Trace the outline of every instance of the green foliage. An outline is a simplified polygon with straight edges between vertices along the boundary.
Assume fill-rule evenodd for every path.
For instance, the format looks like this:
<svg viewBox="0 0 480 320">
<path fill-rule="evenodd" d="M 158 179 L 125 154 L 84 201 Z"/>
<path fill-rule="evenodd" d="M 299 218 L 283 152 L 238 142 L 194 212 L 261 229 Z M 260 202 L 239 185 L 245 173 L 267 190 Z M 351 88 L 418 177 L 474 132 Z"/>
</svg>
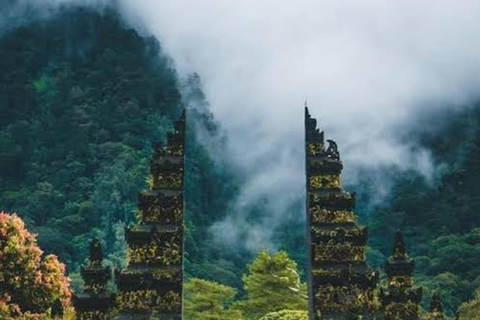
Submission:
<svg viewBox="0 0 480 320">
<path fill-rule="evenodd" d="M 177 119 L 181 109 L 180 88 L 185 102 L 191 105 L 188 113 L 186 175 L 186 240 L 185 276 L 212 279 L 242 289 L 241 277 L 252 254 L 233 251 L 213 241 L 209 227 L 229 212 L 229 205 L 238 193 L 238 179 L 231 172 L 231 166 L 212 159 L 201 142 L 201 137 L 217 141 L 215 148 L 220 154 L 224 149 L 224 138 L 210 113 L 201 88 L 200 79 L 196 74 L 180 84 L 170 62 L 155 39 L 142 37 L 132 30 L 127 29 L 116 13 L 110 10 L 100 13 L 80 7 L 66 7 L 49 18 L 12 29 L 0 37 L 0 172 L 0 208 L 18 213 L 38 236 L 39 243 L 46 252 L 57 254 L 68 266 L 69 272 L 76 272 L 85 260 L 91 238 L 99 237 L 105 249 L 107 264 L 119 268 L 125 265 L 124 227 L 134 222 L 138 192 L 145 187 L 151 153 L 155 144 L 164 142 L 167 132 L 172 129 L 171 119 Z"/>
<path fill-rule="evenodd" d="M 308 312 L 303 310 L 281 310 L 283 311 L 269 313 L 259 319 L 261 320 L 308 320 Z"/>
<path fill-rule="evenodd" d="M 436 274 L 446 272 L 451 272 L 461 274 L 462 278 L 471 281 L 480 276 L 477 269 L 472 266 L 480 264 L 480 229 L 476 228 L 467 233 L 460 235 L 453 235 L 441 236 L 431 241 L 430 250 L 432 259 L 422 267 L 419 271 L 429 274 Z"/>
<path fill-rule="evenodd" d="M 424 288 L 424 301 L 423 306 L 427 311 L 429 307 L 429 302 L 434 292 L 438 292 L 442 298 L 442 303 L 447 314 L 448 315 L 453 315 L 452 310 L 457 310 L 458 306 L 460 306 L 462 302 L 468 300 L 470 297 L 470 293 L 479 285 L 478 281 L 472 283 L 465 280 L 460 276 L 448 272 L 446 273 L 441 273 L 434 276 L 426 276 L 418 275 L 416 278 L 418 285 Z"/>
<path fill-rule="evenodd" d="M 50 79 L 45 75 L 33 81 L 32 84 L 36 92 L 39 93 L 45 92 L 48 88 L 49 82 Z"/>
<path fill-rule="evenodd" d="M 195 75 L 180 83 L 156 39 L 143 37 L 125 27 L 115 12 L 108 10 L 102 13 L 79 7 L 61 10 L 50 18 L 10 30 L 0 38 L 0 177 L 0 208 L 18 213 L 38 236 L 38 241 L 47 253 L 56 253 L 74 272 L 85 259 L 89 240 L 95 236 L 102 239 L 108 264 L 121 269 L 125 262 L 124 227 L 134 221 L 138 191 L 145 187 L 150 155 L 155 143 L 164 141 L 167 131 L 172 129 L 171 120 L 179 116 L 182 100 L 189 105 L 189 124 L 187 128 L 185 268 L 186 276 L 214 280 L 237 289 L 242 300 L 234 305 L 249 318 L 264 316 L 262 312 L 306 308 L 306 299 L 290 289 L 284 290 L 300 278 L 274 258 L 261 253 L 250 266 L 243 285 L 241 277 L 253 254 L 215 241 L 210 226 L 226 216 L 239 193 L 242 181 L 231 164 L 223 163 L 225 137 L 209 112 L 199 77 Z M 480 198 L 477 193 L 480 183 L 480 108 L 476 105 L 462 113 L 437 120 L 435 127 L 417 131 L 410 138 L 420 146 L 430 151 L 441 174 L 432 181 L 415 172 L 401 172 L 390 167 L 382 171 L 366 170 L 358 175 L 364 180 L 352 187 L 357 196 L 360 219 L 371 227 L 368 257 L 372 266 L 381 267 L 391 248 L 390 240 L 397 229 L 403 229 L 411 255 L 416 259 L 416 278 L 426 289 L 426 298 L 435 290 L 441 291 L 447 313 L 453 315 L 460 302 L 471 299 L 479 283 L 477 267 L 480 261 L 480 214 Z M 300 266 L 302 277 L 306 267 L 305 230 L 303 201 L 290 207 L 281 227 L 271 236 Z M 372 209 L 368 204 L 375 203 L 375 179 L 393 181 L 390 196 Z M 264 209 L 260 200 L 251 210 L 250 219 L 259 219 Z M 276 278 L 265 268 L 269 265 L 288 280 Z M 205 148 L 207 144 L 218 155 L 214 159 Z"/>
<path fill-rule="evenodd" d="M 230 287 L 211 281 L 195 278 L 188 280 L 185 285 L 185 319 L 224 319 L 239 320 L 244 318 L 248 320 L 253 319 L 257 320 L 264 316 L 268 317 L 264 319 L 305 319 L 307 306 L 306 285 L 300 282 L 296 263 L 289 258 L 287 253 L 283 250 L 272 255 L 266 251 L 259 251 L 254 260 L 248 267 L 248 273 L 244 275 L 243 279 L 246 296 L 243 300 L 234 301 L 236 290 Z"/>
<path fill-rule="evenodd" d="M 180 95 L 175 74 L 155 39 L 142 37 L 132 30 L 127 30 L 115 12 L 108 10 L 101 14 L 89 9 L 73 7 L 64 9 L 50 18 L 14 29 L 0 38 L 0 127 L 0 208 L 20 214 L 34 232 L 39 234 L 38 241 L 46 251 L 58 254 L 61 260 L 66 262 L 71 270 L 76 270 L 86 257 L 88 241 L 94 236 L 99 236 L 104 242 L 108 263 L 120 268 L 124 263 L 122 234 L 119 229 L 134 221 L 138 193 L 144 186 L 153 145 L 164 140 L 172 126 L 170 118 L 176 118 L 179 112 Z"/>
<path fill-rule="evenodd" d="M 368 255 L 369 261 L 373 266 L 382 267 L 381 259 L 389 256 L 394 232 L 399 229 L 403 231 L 410 254 L 416 261 L 415 277 L 421 285 L 425 286 L 426 293 L 422 306 L 428 310 L 428 298 L 435 289 L 440 291 L 444 300 L 445 310 L 449 316 L 454 316 L 461 303 L 472 298 L 480 280 L 477 266 L 480 262 L 480 245 L 479 238 L 480 216 L 480 198 L 477 191 L 480 186 L 480 107 L 478 103 L 460 113 L 450 114 L 446 112 L 429 119 L 420 119 L 418 129 L 412 130 L 409 137 L 405 137 L 431 153 L 436 171 L 433 177 L 427 178 L 416 172 L 401 172 L 395 168 L 367 169 L 359 174 L 361 182 L 351 188 L 357 192 L 358 207 L 364 221 L 370 225 L 370 250 Z M 373 187 L 383 186 L 387 183 L 389 194 L 380 199 L 371 199 L 375 194 Z"/>
<path fill-rule="evenodd" d="M 42 252 L 37 245 L 34 235 L 28 232 L 22 220 L 15 215 L 0 212 L 0 317 L 4 319 L 13 317 L 28 318 L 38 316 L 47 312 L 56 300 L 61 300 L 64 307 L 70 306 L 71 294 L 69 287 L 69 279 L 64 275 L 65 265 L 61 264 L 55 255 L 48 255 L 42 258 Z"/>
<path fill-rule="evenodd" d="M 127 29 L 116 13 L 108 10 L 102 13 L 79 7 L 70 7 L 47 19 L 14 29 L 0 38 L 0 157 L 0 208 L 17 212 L 39 236 L 38 241 L 47 252 L 55 252 L 74 272 L 85 261 L 89 240 L 95 236 L 101 239 L 105 249 L 107 263 L 119 269 L 125 264 L 123 227 L 134 222 L 138 192 L 145 187 L 151 153 L 155 144 L 165 140 L 167 131 L 172 129 L 171 119 L 177 118 L 181 108 L 180 88 L 184 94 L 184 101 L 191 105 L 188 116 L 186 174 L 186 275 L 210 279 L 241 288 L 241 276 L 251 255 L 244 252 L 235 252 L 213 242 L 209 226 L 226 215 L 229 204 L 238 192 L 238 180 L 231 172 L 230 166 L 213 160 L 200 141 L 199 135 L 217 141 L 216 150 L 223 153 L 224 140 L 212 115 L 208 112 L 199 77 L 195 75 L 180 84 L 170 62 L 155 39 L 142 37 L 132 30 Z"/>
<path fill-rule="evenodd" d="M 231 309 L 229 308 L 236 294 L 236 290 L 230 287 L 211 281 L 204 280 L 196 278 L 191 278 L 184 285 L 184 316 L 186 320 L 241 320 L 242 318 L 240 311 Z"/>
<path fill-rule="evenodd" d="M 248 267 L 248 273 L 243 276 L 244 286 L 246 293 L 246 298 L 235 303 L 234 307 L 242 311 L 245 319 L 249 320 L 258 319 L 267 313 L 284 310 L 307 310 L 307 305 L 306 284 L 300 282 L 300 276 L 299 276 L 296 263 L 290 259 L 285 251 L 281 251 L 271 254 L 266 251 L 260 251 L 256 256 L 254 260 Z"/>
<path fill-rule="evenodd" d="M 480 319 L 480 291 L 477 291 L 476 297 L 470 301 L 466 302 L 463 303 L 459 309 L 459 320 L 473 320 Z"/>
</svg>

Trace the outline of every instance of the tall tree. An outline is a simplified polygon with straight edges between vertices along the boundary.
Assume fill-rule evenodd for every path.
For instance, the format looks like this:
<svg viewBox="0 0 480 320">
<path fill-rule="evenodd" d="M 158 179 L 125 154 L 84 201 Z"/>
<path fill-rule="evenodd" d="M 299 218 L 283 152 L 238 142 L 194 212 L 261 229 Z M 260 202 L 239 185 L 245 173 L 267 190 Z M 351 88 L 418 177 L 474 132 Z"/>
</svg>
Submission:
<svg viewBox="0 0 480 320">
<path fill-rule="evenodd" d="M 281 310 L 283 311 L 269 313 L 259 319 L 261 320 L 308 320 L 308 313 L 307 311 L 299 310 Z"/>
<path fill-rule="evenodd" d="M 211 281 L 204 280 L 196 278 L 193 278 L 185 283 L 184 288 L 184 314 L 185 320 L 241 320 L 242 316 L 240 311 L 231 309 L 229 307 L 233 300 L 236 294 L 236 290 L 230 287 Z"/>
<path fill-rule="evenodd" d="M 287 252 L 282 251 L 272 254 L 263 250 L 258 253 L 253 261 L 248 267 L 248 272 L 243 276 L 244 288 L 246 292 L 246 298 L 235 303 L 235 308 L 241 310 L 247 320 L 256 320 L 270 312 L 285 310 L 306 310 L 308 298 L 306 292 L 306 284 L 300 282 L 300 278 L 297 268 L 297 264 L 289 258 Z"/>
</svg>

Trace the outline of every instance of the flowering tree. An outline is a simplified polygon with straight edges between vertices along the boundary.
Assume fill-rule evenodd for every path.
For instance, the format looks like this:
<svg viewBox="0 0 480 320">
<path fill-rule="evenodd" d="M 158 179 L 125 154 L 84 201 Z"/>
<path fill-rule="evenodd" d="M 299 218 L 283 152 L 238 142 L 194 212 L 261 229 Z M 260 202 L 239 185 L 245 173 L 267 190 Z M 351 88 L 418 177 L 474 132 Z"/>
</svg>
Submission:
<svg viewBox="0 0 480 320">
<path fill-rule="evenodd" d="M 69 307 L 71 302 L 71 293 L 69 287 L 69 280 L 65 275 L 65 265 L 59 262 L 55 255 L 48 255 L 42 258 L 42 251 L 38 246 L 34 235 L 28 232 L 23 221 L 17 215 L 0 212 L 0 319 L 43 319 L 56 300 L 61 300 L 63 307 Z"/>
</svg>

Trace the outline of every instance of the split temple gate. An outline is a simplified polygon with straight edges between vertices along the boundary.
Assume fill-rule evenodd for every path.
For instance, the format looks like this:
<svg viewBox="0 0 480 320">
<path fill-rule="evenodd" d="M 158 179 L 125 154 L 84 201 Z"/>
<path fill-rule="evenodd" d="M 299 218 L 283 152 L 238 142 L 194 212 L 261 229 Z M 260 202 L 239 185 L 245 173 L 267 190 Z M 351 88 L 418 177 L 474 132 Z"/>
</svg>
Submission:
<svg viewBox="0 0 480 320">
<path fill-rule="evenodd" d="M 402 236 L 399 231 L 395 237 L 392 255 L 385 264 L 386 283 L 383 287 L 379 286 L 379 272 L 368 267 L 366 263 L 366 254 L 369 228 L 356 225 L 355 206 L 355 195 L 342 190 L 340 177 L 343 166 L 337 144 L 331 140 L 327 140 L 328 146 L 325 146 L 324 133 L 317 128 L 317 120 L 311 117 L 306 106 L 305 108 L 306 205 L 307 211 L 307 251 L 309 266 L 308 274 L 309 294 L 309 320 L 417 320 L 419 316 L 419 306 L 422 295 L 422 290 L 413 286 L 412 275 L 414 267 L 414 261 L 408 257 Z M 426 319 L 444 319 L 439 296 L 435 295 L 432 299 L 432 307 Z"/>
<path fill-rule="evenodd" d="M 327 139 L 329 145 L 325 148 L 324 135 L 317 127 L 317 122 L 305 109 L 305 136 L 307 201 L 307 251 L 309 263 L 308 277 L 309 293 L 309 320 L 417 320 L 422 293 L 421 288 L 414 288 L 412 281 L 414 262 L 407 255 L 402 235 L 398 232 L 395 238 L 392 255 L 385 265 L 386 284 L 379 290 L 379 272 L 368 267 L 366 263 L 368 228 L 356 225 L 354 194 L 342 190 L 340 176 L 343 168 L 336 142 Z M 157 146 L 150 164 L 151 184 L 149 189 L 139 194 L 138 225 L 126 229 L 128 267 L 115 273 L 117 293 L 110 292 L 108 284 L 112 274 L 111 269 L 102 265 L 103 255 L 100 243 L 96 238 L 91 242 L 89 262 L 80 270 L 84 280 L 83 293 L 73 296 L 78 320 L 182 320 L 184 220 L 185 110 L 174 126 L 174 132 L 168 134 L 166 146 Z M 427 320 L 444 320 L 443 312 L 439 295 L 434 295 Z"/>
</svg>

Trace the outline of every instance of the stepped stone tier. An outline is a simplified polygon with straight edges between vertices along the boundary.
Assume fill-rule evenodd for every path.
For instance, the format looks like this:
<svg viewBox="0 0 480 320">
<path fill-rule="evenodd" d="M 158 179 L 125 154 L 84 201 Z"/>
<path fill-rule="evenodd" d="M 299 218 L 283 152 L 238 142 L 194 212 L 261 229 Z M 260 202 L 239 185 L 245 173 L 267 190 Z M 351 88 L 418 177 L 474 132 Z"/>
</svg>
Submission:
<svg viewBox="0 0 480 320">
<path fill-rule="evenodd" d="M 439 294 L 438 293 L 434 293 L 432 297 L 430 305 L 430 309 L 426 317 L 426 320 L 446 320 L 446 318 L 444 315 L 443 311 L 442 302 Z"/>
<path fill-rule="evenodd" d="M 157 146 L 151 161 L 152 184 L 149 190 L 139 193 L 139 223 L 135 226 L 126 230 L 128 268 L 116 274 L 117 290 L 117 305 L 120 311 L 115 319 L 120 320 L 133 319 L 137 320 L 148 319 L 174 320 L 181 319 L 182 311 L 183 253 L 184 218 L 184 172 L 185 150 L 185 110 L 175 125 L 174 132 L 168 134 L 166 147 Z"/>
<path fill-rule="evenodd" d="M 310 116 L 307 108 L 305 108 L 305 138 L 307 193 L 307 238 L 309 250 L 309 308 L 310 320 L 361 319 L 374 319 L 378 306 L 376 302 L 374 291 L 378 282 L 379 272 L 368 268 L 366 264 L 366 246 L 368 238 L 368 228 L 357 226 L 355 222 L 356 217 L 354 212 L 355 202 L 354 194 L 343 191 L 341 186 L 340 175 L 343 168 L 336 142 L 327 139 L 329 146 L 325 148 L 324 133 L 317 128 L 317 121 Z"/>
<path fill-rule="evenodd" d="M 89 265 L 81 267 L 81 275 L 84 281 L 83 289 L 83 293 L 76 295 L 73 300 L 77 315 L 77 320 L 104 320 L 111 319 L 111 315 L 115 302 L 115 295 L 108 290 L 108 283 L 111 278 L 111 271 L 109 267 L 102 266 L 103 258 L 103 252 L 99 239 L 93 239 L 90 245 L 90 250 Z"/>
<path fill-rule="evenodd" d="M 422 298 L 422 288 L 416 288 L 413 286 L 412 275 L 414 268 L 414 261 L 408 257 L 401 232 L 397 231 L 391 256 L 385 264 L 385 271 L 387 275 L 387 288 L 381 288 L 380 292 L 381 310 L 385 320 L 401 320 L 408 319 L 415 320 L 419 318 L 419 305 Z"/>
</svg>

